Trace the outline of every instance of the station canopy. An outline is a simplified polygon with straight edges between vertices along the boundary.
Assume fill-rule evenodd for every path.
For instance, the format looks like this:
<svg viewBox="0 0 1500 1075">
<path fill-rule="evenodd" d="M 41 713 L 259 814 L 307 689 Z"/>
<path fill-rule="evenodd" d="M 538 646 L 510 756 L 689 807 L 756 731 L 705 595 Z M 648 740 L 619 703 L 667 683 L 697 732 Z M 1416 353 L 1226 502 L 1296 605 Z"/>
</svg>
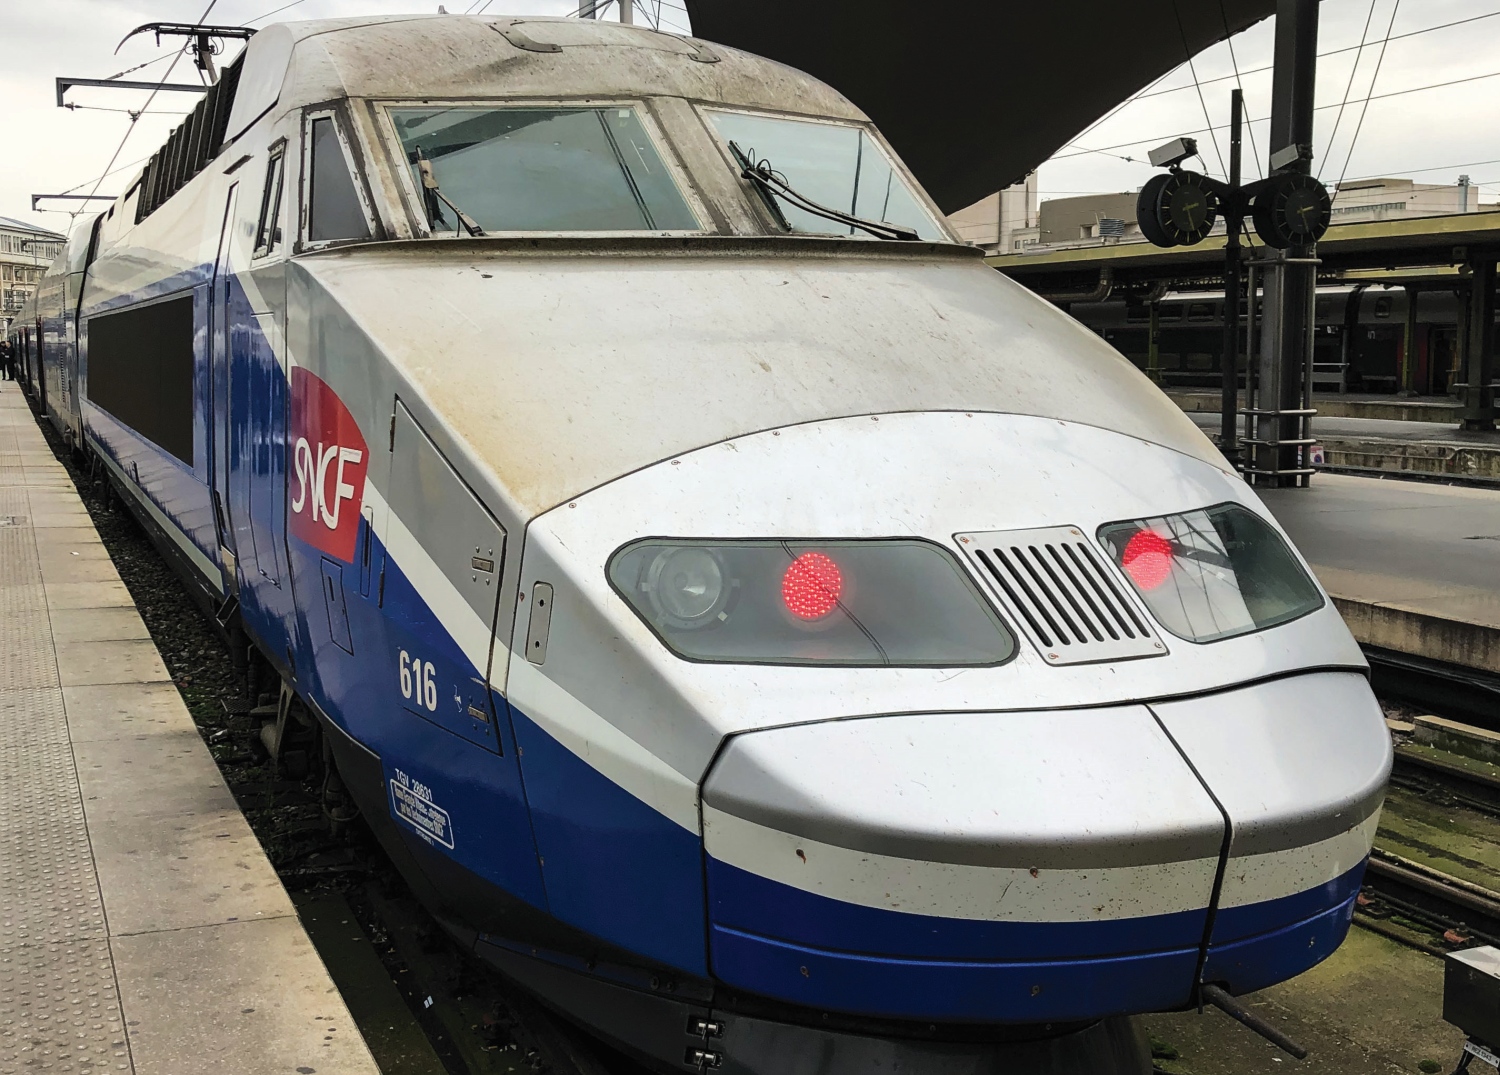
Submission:
<svg viewBox="0 0 1500 1075">
<path fill-rule="evenodd" d="M 1274 13 L 1276 0 L 948 0 L 920 8 L 897 0 L 685 0 L 696 37 L 756 53 L 805 71 L 834 86 L 872 117 L 945 213 L 957 211 L 1023 177 L 1111 109 L 1200 51 Z"/>
</svg>

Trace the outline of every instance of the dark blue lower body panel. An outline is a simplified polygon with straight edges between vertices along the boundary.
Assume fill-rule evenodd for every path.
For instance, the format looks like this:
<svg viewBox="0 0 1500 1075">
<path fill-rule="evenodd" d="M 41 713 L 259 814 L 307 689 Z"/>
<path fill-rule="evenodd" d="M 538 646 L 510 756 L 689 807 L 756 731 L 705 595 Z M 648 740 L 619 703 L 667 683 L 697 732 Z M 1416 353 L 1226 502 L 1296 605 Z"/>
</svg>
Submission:
<svg viewBox="0 0 1500 1075">
<path fill-rule="evenodd" d="M 1355 905 L 1355 896 L 1351 895 L 1346 902 L 1274 931 L 1230 943 L 1211 945 L 1204 971 L 1204 981 L 1225 983 L 1232 994 L 1245 994 L 1290 979 L 1323 961 L 1340 946 L 1348 932 Z"/>
<path fill-rule="evenodd" d="M 1071 1020 L 1180 1007 L 1190 1000 L 1199 948 L 1092 959 L 1002 962 L 896 959 L 804 947 L 715 926 L 713 930 L 713 968 L 716 976 L 730 985 L 805 1006 L 867 1015 L 922 1020 L 1028 1023 Z"/>
<path fill-rule="evenodd" d="M 522 756 L 526 790 L 551 913 L 563 921 L 611 943 L 701 977 L 706 975 L 702 848 L 699 835 L 680 826 L 615 784 L 513 707 L 512 717 Z"/>
</svg>

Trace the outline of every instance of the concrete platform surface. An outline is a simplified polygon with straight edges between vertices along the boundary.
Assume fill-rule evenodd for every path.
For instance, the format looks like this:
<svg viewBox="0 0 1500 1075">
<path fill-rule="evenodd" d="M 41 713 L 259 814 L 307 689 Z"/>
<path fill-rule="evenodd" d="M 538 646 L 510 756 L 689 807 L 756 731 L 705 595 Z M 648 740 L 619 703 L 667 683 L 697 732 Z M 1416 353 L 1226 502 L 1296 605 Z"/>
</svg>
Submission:
<svg viewBox="0 0 1500 1075">
<path fill-rule="evenodd" d="M 55 460 L 15 384 L 0 381 L 0 762 L 0 1072 L 130 1072 L 136 1075 L 201 1075 L 205 1072 L 378 1075 L 378 1069 L 278 879 L 218 771 L 63 467 Z"/>
<path fill-rule="evenodd" d="M 1373 471 L 1408 472 L 1494 481 L 1500 489 L 1500 432 L 1473 432 L 1422 421 L 1319 416 L 1314 419 L 1313 432 L 1323 448 L 1327 466 Z M 1217 441 L 1220 428 L 1219 414 L 1200 411 L 1188 413 L 1197 425 Z"/>
<path fill-rule="evenodd" d="M 1390 394 L 1337 393 L 1319 391 L 1314 393 L 1313 402 L 1321 417 L 1336 417 L 1403 420 L 1427 423 L 1458 425 L 1461 405 L 1449 396 L 1400 397 Z M 1208 411 L 1217 412 L 1221 406 L 1219 389 L 1171 388 L 1163 389 L 1184 410 L 1190 412 Z"/>
<path fill-rule="evenodd" d="M 1500 432 L 1476 432 L 1460 430 L 1456 425 L 1445 425 L 1422 421 L 1325 416 L 1320 413 L 1314 420 L 1314 434 L 1321 439 L 1372 439 L 1488 447 L 1500 450 Z M 1220 427 L 1220 416 L 1218 412 L 1195 411 L 1188 414 L 1201 428 L 1217 434 Z"/>
<path fill-rule="evenodd" d="M 1308 489 L 1260 490 L 1261 496 L 1307 558 L 1361 643 L 1492 672 L 1500 671 L 1500 490 L 1322 473 Z"/>
</svg>

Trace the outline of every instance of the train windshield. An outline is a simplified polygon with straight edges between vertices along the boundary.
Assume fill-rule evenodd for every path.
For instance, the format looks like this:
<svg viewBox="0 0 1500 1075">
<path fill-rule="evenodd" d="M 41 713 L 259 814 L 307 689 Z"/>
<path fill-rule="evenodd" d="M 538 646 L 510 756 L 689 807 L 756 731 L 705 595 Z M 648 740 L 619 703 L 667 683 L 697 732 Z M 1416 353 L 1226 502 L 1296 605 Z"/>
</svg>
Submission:
<svg viewBox="0 0 1500 1075">
<path fill-rule="evenodd" d="M 714 129 L 726 145 L 733 141 L 756 167 L 764 163 L 798 193 L 816 203 L 859 218 L 912 228 L 926 241 L 948 242 L 947 236 L 875 140 L 862 128 L 836 123 L 711 110 L 707 113 Z M 773 195 L 781 214 L 794 232 L 828 235 L 864 236 L 862 229 L 813 214 L 783 198 Z"/>
<path fill-rule="evenodd" d="M 394 108 L 389 111 L 433 234 L 532 231 L 695 231 L 701 228 L 633 107 L 526 109 L 445 107 L 437 108 Z"/>
</svg>

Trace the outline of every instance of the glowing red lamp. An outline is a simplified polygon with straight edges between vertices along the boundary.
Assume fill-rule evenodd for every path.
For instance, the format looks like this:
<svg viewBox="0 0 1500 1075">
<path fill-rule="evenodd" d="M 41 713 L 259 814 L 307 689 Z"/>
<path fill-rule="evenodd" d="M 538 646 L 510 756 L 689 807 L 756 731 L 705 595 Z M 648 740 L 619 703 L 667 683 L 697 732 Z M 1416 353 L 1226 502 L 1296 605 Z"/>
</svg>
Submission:
<svg viewBox="0 0 1500 1075">
<path fill-rule="evenodd" d="M 843 575 L 837 564 L 823 552 L 809 551 L 798 556 L 787 569 L 783 577 L 781 590 L 785 607 L 799 619 L 810 621 L 825 617 L 836 608 L 843 588 Z"/>
<path fill-rule="evenodd" d="M 1136 586 L 1143 591 L 1154 590 L 1166 582 L 1172 571 L 1174 555 L 1170 541 L 1157 532 L 1150 530 L 1140 530 L 1130 537 L 1121 556 L 1121 564 Z"/>
</svg>

